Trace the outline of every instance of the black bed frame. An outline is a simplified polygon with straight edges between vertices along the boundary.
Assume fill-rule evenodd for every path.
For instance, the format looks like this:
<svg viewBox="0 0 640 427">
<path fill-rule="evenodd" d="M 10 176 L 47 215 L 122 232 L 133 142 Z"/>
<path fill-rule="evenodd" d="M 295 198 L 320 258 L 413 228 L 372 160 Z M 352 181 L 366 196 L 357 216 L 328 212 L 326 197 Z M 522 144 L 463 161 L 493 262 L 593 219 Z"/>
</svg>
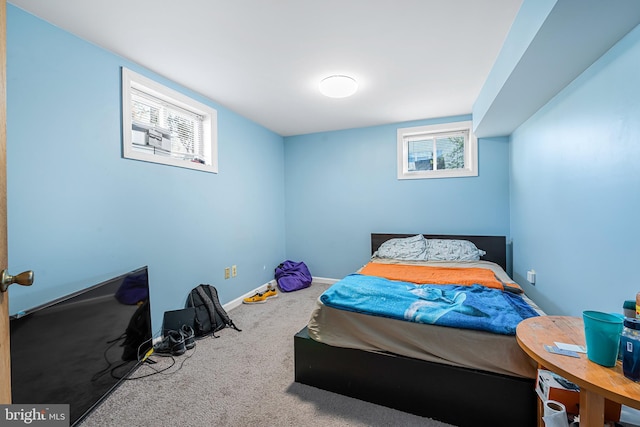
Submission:
<svg viewBox="0 0 640 427">
<path fill-rule="evenodd" d="M 477 248 L 485 251 L 487 253 L 480 259 L 493 262 L 501 266 L 506 271 L 507 267 L 506 246 L 506 236 L 468 236 L 458 235 L 454 236 L 450 235 L 430 235 L 424 234 L 423 236 L 428 239 L 448 239 L 467 240 L 475 244 Z M 380 245 L 388 240 L 395 238 L 402 238 L 414 236 L 416 234 L 393 234 L 371 233 L 371 254 L 373 254 L 379 249 Z"/>
<path fill-rule="evenodd" d="M 329 391 L 463 427 L 487 426 L 522 427 L 533 427 L 537 424 L 535 380 L 458 367 L 415 359 L 388 353 L 379 353 L 331 346 L 317 342 L 310 338 L 306 327 L 294 336 L 295 368 L 295 381 Z M 504 236 L 472 236 L 424 235 L 428 238 L 462 239 L 471 241 L 487 253 L 482 259 L 492 261 L 506 268 L 506 240 Z M 391 238 L 408 237 L 413 234 L 376 234 L 371 234 L 372 254 L 385 241 Z"/>
</svg>

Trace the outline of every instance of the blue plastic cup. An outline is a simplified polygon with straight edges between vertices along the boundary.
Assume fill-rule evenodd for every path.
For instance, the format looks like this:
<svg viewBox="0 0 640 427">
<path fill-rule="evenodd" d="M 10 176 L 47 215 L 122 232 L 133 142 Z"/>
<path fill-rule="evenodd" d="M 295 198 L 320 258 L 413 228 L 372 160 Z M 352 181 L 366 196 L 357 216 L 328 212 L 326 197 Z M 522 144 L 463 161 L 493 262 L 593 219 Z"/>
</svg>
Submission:
<svg viewBox="0 0 640 427">
<path fill-rule="evenodd" d="M 611 367 L 615 366 L 618 354 L 620 342 L 620 337 L 623 326 L 623 320 L 619 317 L 612 314 L 594 311 L 583 311 L 583 317 L 588 359 L 596 363 L 606 367 Z"/>
</svg>

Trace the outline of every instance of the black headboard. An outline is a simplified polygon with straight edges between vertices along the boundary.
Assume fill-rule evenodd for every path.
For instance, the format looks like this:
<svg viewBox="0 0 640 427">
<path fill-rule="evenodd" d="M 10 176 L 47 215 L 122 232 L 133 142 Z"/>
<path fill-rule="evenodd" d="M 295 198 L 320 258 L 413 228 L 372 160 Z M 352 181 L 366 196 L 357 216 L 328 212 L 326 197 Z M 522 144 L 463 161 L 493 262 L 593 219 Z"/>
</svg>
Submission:
<svg viewBox="0 0 640 427">
<path fill-rule="evenodd" d="M 485 251 L 487 253 L 480 259 L 493 262 L 501 266 L 506 271 L 506 236 L 474 236 L 452 235 L 435 235 L 423 234 L 426 239 L 449 239 L 468 240 L 475 244 L 477 248 Z M 375 253 L 382 243 L 393 238 L 402 238 L 414 236 L 419 233 L 411 234 L 393 234 L 371 233 L 371 254 Z"/>
</svg>

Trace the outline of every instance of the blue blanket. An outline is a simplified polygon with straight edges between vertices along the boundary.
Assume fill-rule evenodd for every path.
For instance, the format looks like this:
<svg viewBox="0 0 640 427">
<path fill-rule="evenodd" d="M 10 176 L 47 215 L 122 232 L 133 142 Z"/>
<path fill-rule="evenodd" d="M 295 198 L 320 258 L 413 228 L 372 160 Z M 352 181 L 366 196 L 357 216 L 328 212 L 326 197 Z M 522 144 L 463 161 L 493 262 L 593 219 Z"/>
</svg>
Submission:
<svg viewBox="0 0 640 427">
<path fill-rule="evenodd" d="M 320 296 L 321 302 L 330 307 L 355 312 L 421 323 L 485 331 L 507 335 L 514 335 L 517 324 L 524 319 L 539 315 L 518 295 L 478 285 L 467 286 L 449 285 L 418 285 L 411 283 L 388 280 L 380 277 L 352 274 L 337 282 Z"/>
</svg>

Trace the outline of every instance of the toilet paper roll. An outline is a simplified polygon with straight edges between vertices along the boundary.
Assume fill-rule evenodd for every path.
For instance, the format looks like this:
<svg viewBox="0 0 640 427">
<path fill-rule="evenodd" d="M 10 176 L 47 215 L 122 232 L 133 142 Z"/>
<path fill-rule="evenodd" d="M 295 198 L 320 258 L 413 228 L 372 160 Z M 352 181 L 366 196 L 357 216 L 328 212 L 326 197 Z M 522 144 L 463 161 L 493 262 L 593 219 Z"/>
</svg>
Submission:
<svg viewBox="0 0 640 427">
<path fill-rule="evenodd" d="M 568 420 L 565 406 L 561 403 L 556 401 L 551 400 L 547 400 L 544 404 L 544 416 L 542 417 L 546 427 L 568 427 Z"/>
</svg>

